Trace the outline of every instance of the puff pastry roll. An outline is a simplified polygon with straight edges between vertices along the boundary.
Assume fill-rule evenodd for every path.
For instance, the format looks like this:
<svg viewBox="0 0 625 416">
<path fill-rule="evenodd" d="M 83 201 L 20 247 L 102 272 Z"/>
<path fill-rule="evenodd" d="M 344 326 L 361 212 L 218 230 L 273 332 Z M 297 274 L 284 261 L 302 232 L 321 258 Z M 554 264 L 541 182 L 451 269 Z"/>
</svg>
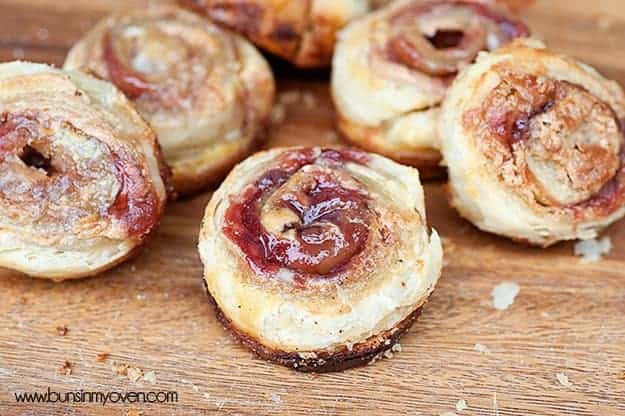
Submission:
<svg viewBox="0 0 625 416">
<path fill-rule="evenodd" d="M 481 55 L 476 63 L 461 74 L 451 88 L 442 109 L 440 132 L 444 157 L 448 166 L 453 205 L 468 219 L 481 229 L 540 246 L 547 246 L 561 240 L 594 238 L 598 232 L 625 214 L 625 150 L 624 141 L 625 95 L 617 83 L 606 80 L 593 69 L 570 58 L 555 54 L 536 41 L 524 39 L 494 53 Z"/>
<path fill-rule="evenodd" d="M 153 132 L 122 93 L 108 83 L 77 72 L 66 72 L 41 64 L 14 62 L 0 65 L 0 265 L 32 275 L 60 280 L 91 275 L 111 267 L 129 257 L 142 244 L 159 223 L 166 199 L 166 192 L 163 178 L 166 174 L 156 139 Z"/>
<path fill-rule="evenodd" d="M 348 149 L 296 148 L 279 148 L 254 155 L 235 168 L 212 198 L 206 209 L 200 236 L 199 250 L 204 266 L 204 278 L 209 295 L 216 305 L 220 319 L 246 345 L 262 357 L 302 371 L 334 371 L 365 363 L 392 346 L 399 336 L 411 326 L 435 286 L 441 272 L 442 254 L 441 241 L 434 230 L 430 234 L 426 221 L 423 192 L 417 171 L 376 155 Z"/>
<path fill-rule="evenodd" d="M 236 163 L 247 156 L 266 132 L 270 110 L 274 95 L 274 80 L 269 66 L 257 50 L 243 38 L 222 29 L 191 13 L 173 6 L 153 6 L 143 10 L 128 11 L 105 18 L 74 46 L 67 57 L 65 68 L 87 71 L 112 82 L 129 97 L 156 132 L 167 162 L 171 167 L 173 184 L 177 192 L 184 195 L 199 191 L 221 180 Z"/>
<path fill-rule="evenodd" d="M 302 68 L 326 67 L 330 65 L 335 41 L 335 33 L 352 19 L 369 11 L 369 0 L 198 0 L 179 0 L 180 3 L 206 16 L 213 21 L 240 33 L 262 48 Z"/>
<path fill-rule="evenodd" d="M 367 150 L 381 154 L 400 162 L 418 167 L 422 177 L 440 176 L 443 171 L 439 164 L 441 158 L 438 149 L 437 126 L 441 103 L 450 84 L 460 69 L 473 62 L 479 51 L 495 49 L 515 38 L 527 35 L 529 31 L 524 24 L 509 17 L 505 10 L 493 1 L 449 0 L 399 0 L 350 24 L 340 32 L 333 61 L 332 94 L 338 113 L 339 128 L 348 141 Z"/>
</svg>

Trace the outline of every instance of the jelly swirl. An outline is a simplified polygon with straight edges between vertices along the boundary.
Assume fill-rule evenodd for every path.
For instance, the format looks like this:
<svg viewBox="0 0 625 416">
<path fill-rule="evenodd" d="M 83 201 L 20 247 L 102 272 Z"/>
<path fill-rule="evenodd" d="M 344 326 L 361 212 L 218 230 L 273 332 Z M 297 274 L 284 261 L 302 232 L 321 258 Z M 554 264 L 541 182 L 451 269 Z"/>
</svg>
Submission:
<svg viewBox="0 0 625 416">
<path fill-rule="evenodd" d="M 208 32 L 202 33 L 183 26 L 184 22 L 178 19 L 174 13 L 167 15 L 165 11 L 157 19 L 145 16 L 120 22 L 102 35 L 102 61 L 106 69 L 105 77 L 110 80 L 138 105 L 141 111 L 147 115 L 152 115 L 164 109 L 181 110 L 200 99 L 198 93 L 210 77 L 210 71 L 214 70 L 215 40 L 210 37 L 219 35 Z M 231 48 L 235 45 L 224 42 L 223 47 Z"/>
<path fill-rule="evenodd" d="M 290 270 L 299 275 L 313 275 L 319 277 L 333 277 L 362 251 L 369 238 L 370 226 L 375 214 L 369 207 L 369 196 L 359 183 L 340 170 L 340 165 L 347 162 L 366 163 L 367 155 L 359 151 L 324 149 L 318 154 L 311 149 L 290 151 L 282 155 L 277 167 L 267 171 L 245 189 L 242 195 L 234 198 L 225 215 L 224 232 L 243 252 L 252 266 L 261 273 L 275 274 L 282 268 Z"/>
<path fill-rule="evenodd" d="M 542 206 L 560 209 L 574 214 L 579 220 L 607 215 L 616 210 L 625 199 L 625 135 L 622 122 L 609 104 L 593 94 L 583 86 L 570 82 L 533 74 L 524 74 L 502 69 L 499 73 L 501 80 L 489 93 L 480 108 L 468 111 L 464 116 L 464 125 L 478 132 L 480 150 L 500 169 L 502 180 L 515 189 L 523 188 L 521 192 L 529 200 Z"/>
<path fill-rule="evenodd" d="M 101 217 L 104 222 L 113 221 L 120 222 L 130 237 L 140 238 L 147 234 L 158 221 L 161 211 L 161 201 L 139 164 L 143 162 L 121 148 L 115 150 L 105 143 L 76 128 L 67 120 L 54 120 L 38 112 L 8 113 L 0 114 L 0 196 L 6 209 L 27 212 L 34 227 L 40 232 L 69 232 L 84 219 L 92 216 Z M 69 136 L 83 142 L 82 147 L 94 151 L 97 157 L 90 157 L 65 142 Z"/>
<path fill-rule="evenodd" d="M 457 0 L 459 1 L 442 1 L 414 2 L 397 11 L 391 19 L 391 32 L 387 45 L 388 53 L 392 59 L 414 70 L 436 77 L 454 76 L 462 67 L 471 63 L 480 51 L 496 49 L 515 38 L 528 36 L 529 31 L 526 25 L 507 16 L 483 3 Z"/>
<path fill-rule="evenodd" d="M 172 171 L 172 183 L 178 195 L 190 195 L 219 182 L 232 166 L 249 154 L 266 135 L 266 130 L 275 90 L 273 76 L 268 65 L 260 53 L 246 40 L 192 13 L 173 5 L 159 4 L 144 8 L 121 11 L 104 18 L 71 49 L 65 63 L 65 68 L 87 71 L 110 81 L 127 96 L 154 130 L 162 147 L 165 158 Z"/>
<path fill-rule="evenodd" d="M 168 174 L 154 133 L 125 96 L 110 83 L 79 72 L 59 70 L 46 65 L 22 62 L 0 63 L 0 265 L 33 276 L 61 280 L 90 276 L 115 266 L 135 254 L 157 227 L 166 204 Z"/>
</svg>

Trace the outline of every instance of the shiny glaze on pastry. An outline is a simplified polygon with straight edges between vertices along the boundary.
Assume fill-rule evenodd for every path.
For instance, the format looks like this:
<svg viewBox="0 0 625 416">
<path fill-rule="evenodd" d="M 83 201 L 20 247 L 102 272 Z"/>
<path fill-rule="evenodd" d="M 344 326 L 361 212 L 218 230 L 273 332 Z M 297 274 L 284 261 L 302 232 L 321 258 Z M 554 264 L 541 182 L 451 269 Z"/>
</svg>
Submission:
<svg viewBox="0 0 625 416">
<path fill-rule="evenodd" d="M 112 82 L 131 99 L 156 132 L 167 160 L 172 169 L 174 187 L 179 194 L 190 194 L 214 184 L 220 180 L 234 164 L 246 156 L 264 136 L 274 93 L 274 81 L 268 65 L 259 53 L 244 39 L 220 28 L 191 13 L 172 6 L 153 6 L 143 10 L 132 10 L 110 16 L 103 20 L 71 49 L 64 67 L 93 73 Z"/>
</svg>

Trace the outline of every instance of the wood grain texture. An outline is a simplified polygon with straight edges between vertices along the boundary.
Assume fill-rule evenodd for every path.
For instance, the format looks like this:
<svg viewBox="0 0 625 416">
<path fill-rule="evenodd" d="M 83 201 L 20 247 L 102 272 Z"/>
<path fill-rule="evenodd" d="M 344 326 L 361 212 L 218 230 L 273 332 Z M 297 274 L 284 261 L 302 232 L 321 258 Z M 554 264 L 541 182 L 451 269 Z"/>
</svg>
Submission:
<svg viewBox="0 0 625 416">
<path fill-rule="evenodd" d="M 247 415 L 332 415 L 336 414 L 435 415 L 454 410 L 457 400 L 465 398 L 469 407 L 458 415 L 625 415 L 625 242 L 624 221 L 607 230 L 616 248 L 601 262 L 583 265 L 573 255 L 572 244 L 562 244 L 547 250 L 529 249 L 480 232 L 458 217 L 446 202 L 443 183 L 426 184 L 427 205 L 430 222 L 445 238 L 446 266 L 439 285 L 419 321 L 401 341 L 402 351 L 373 365 L 341 373 L 314 376 L 299 373 L 258 360 L 233 340 L 218 324 L 201 287 L 201 266 L 196 249 L 200 219 L 209 194 L 171 204 L 158 233 L 139 257 L 100 277 L 59 284 L 28 278 L 4 270 L 0 276 L 0 415 L 123 415 L 141 409 L 144 415 L 238 414 Z M 625 84 L 625 4 L 620 0 L 539 0 L 525 13 L 532 28 L 555 48 L 586 60 L 610 76 Z M 0 0 L 0 60 L 20 58 L 61 64 L 70 45 L 108 10 L 139 1 L 86 1 Z M 329 143 L 338 140 L 332 130 L 334 119 L 324 73 L 298 75 L 282 66 L 279 72 L 281 91 L 302 90 L 316 98 L 289 106 L 284 124 L 273 129 L 269 146 L 294 143 Z M 155 390 L 178 391 L 177 405 L 19 404 L 14 401 L 14 392 L 44 390 L 49 386 L 54 390 L 142 391 Z M 490 305 L 490 291 L 501 281 L 515 281 L 522 287 L 515 303 L 506 311 L 495 311 Z M 134 382 L 111 371 L 113 361 L 156 373 L 156 384 L 141 380 Z M 567 375 L 572 386 L 562 386 L 555 377 L 560 372 Z M 65 361 L 71 362 L 71 375 L 58 374 Z M 473 349 L 476 343 L 489 347 L 489 355 Z M 111 354 L 103 363 L 97 360 L 98 353 Z M 64 336 L 57 331 L 57 325 L 69 328 Z"/>
</svg>

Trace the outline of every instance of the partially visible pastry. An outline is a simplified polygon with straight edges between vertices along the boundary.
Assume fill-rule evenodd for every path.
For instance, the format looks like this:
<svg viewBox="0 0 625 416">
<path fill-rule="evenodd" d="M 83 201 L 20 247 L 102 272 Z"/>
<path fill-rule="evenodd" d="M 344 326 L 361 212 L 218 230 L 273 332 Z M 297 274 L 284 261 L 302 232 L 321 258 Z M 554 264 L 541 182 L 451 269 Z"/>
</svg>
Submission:
<svg viewBox="0 0 625 416">
<path fill-rule="evenodd" d="M 45 65 L 20 62 L 0 64 L 0 266 L 13 269 L 30 275 L 60 280 L 92 275 L 122 262 L 141 246 L 158 224 L 163 212 L 166 196 L 164 180 L 166 173 L 154 133 L 138 114 L 130 102 L 111 84 L 77 72 L 65 72 Z"/>
<path fill-rule="evenodd" d="M 179 0 L 180 3 L 204 15 L 213 21 L 240 33 L 262 48 L 302 68 L 326 67 L 330 65 L 335 41 L 335 33 L 351 20 L 369 11 L 369 0 L 193 0 Z"/>
<path fill-rule="evenodd" d="M 225 176 L 232 166 L 249 154 L 265 133 L 274 94 L 274 80 L 269 66 L 255 48 L 244 39 L 218 27 L 191 13 L 172 6 L 153 6 L 146 9 L 128 11 L 107 17 L 94 27 L 68 54 L 64 68 L 87 71 L 112 82 L 131 99 L 156 132 L 166 159 L 172 170 L 173 185 L 179 194 L 190 194 L 215 184 Z"/>
<path fill-rule="evenodd" d="M 374 10 L 382 7 L 387 5 L 393 1 L 394 0 L 370 0 L 370 4 L 372 9 Z"/>
<path fill-rule="evenodd" d="M 465 70 L 452 86 L 443 107 L 440 123 L 440 133 L 444 158 L 448 168 L 452 202 L 459 212 L 481 229 L 539 246 L 547 246 L 562 240 L 593 238 L 603 229 L 625 215 L 625 94 L 616 82 L 606 80 L 592 68 L 567 57 L 553 53 L 536 41 L 525 39 L 493 53 L 480 55 L 476 64 Z"/>
<path fill-rule="evenodd" d="M 333 61 L 332 94 L 337 109 L 339 128 L 348 141 L 367 150 L 381 154 L 400 162 L 418 167 L 422 177 L 438 176 L 444 171 L 439 166 L 440 158 L 437 129 L 440 106 L 450 84 L 458 72 L 472 62 L 480 51 L 496 49 L 514 39 L 529 34 L 526 26 L 508 15 L 507 11 L 495 1 L 461 0 L 398 0 L 379 10 L 353 22 L 340 32 Z"/>
<path fill-rule="evenodd" d="M 366 363 L 392 346 L 414 321 L 433 290 L 441 273 L 442 255 L 441 241 L 435 231 L 430 232 L 426 221 L 423 192 L 417 171 L 379 156 L 352 149 L 296 148 L 279 148 L 254 155 L 236 167 L 213 196 L 206 209 L 199 240 L 199 252 L 204 265 L 204 281 L 221 320 L 246 345 L 262 357 L 301 371 L 334 371 Z"/>
</svg>

